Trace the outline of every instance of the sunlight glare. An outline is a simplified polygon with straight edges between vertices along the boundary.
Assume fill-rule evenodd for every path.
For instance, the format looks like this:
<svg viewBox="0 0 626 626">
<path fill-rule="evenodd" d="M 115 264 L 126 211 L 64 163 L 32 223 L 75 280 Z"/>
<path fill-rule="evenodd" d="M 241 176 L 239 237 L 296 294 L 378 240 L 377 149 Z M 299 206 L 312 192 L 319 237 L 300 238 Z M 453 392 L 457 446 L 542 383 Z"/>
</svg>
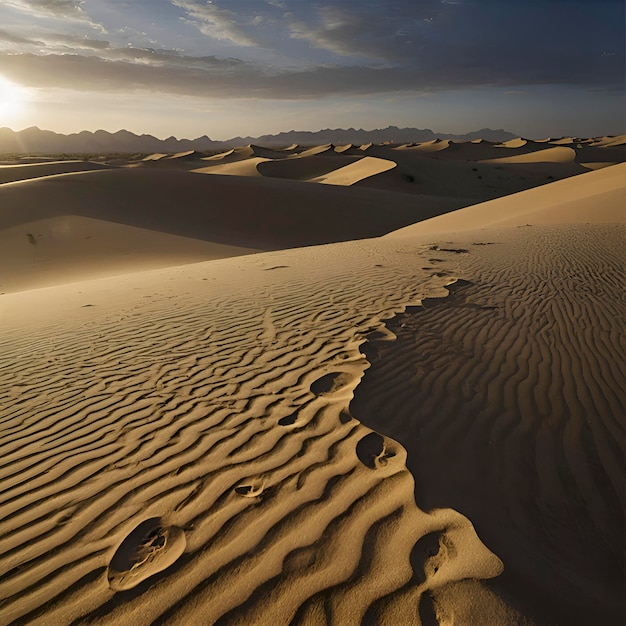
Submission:
<svg viewBox="0 0 626 626">
<path fill-rule="evenodd" d="M 16 120 L 24 113 L 28 99 L 28 93 L 25 88 L 1 76 L 0 77 L 0 126 L 4 126 Z"/>
</svg>

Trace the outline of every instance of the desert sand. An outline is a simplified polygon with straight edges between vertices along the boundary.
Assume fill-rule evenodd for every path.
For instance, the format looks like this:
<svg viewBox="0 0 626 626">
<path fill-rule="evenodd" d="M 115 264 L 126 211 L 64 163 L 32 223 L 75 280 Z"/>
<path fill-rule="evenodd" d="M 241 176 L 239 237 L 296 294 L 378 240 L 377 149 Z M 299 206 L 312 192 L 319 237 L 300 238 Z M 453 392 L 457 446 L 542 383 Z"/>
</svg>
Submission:
<svg viewBox="0 0 626 626">
<path fill-rule="evenodd" d="M 520 141 L 500 145 L 477 142 L 420 145 L 267 149 L 251 146 L 221 155 L 158 155 L 91 171 L 41 171 L 41 178 L 15 172 L 0 190 L 0 623 L 79 624 L 566 624 L 619 623 L 622 617 L 624 400 L 623 278 L 626 165 L 618 163 L 619 138 Z M 585 167 L 584 162 L 611 163 L 601 168 Z"/>
</svg>

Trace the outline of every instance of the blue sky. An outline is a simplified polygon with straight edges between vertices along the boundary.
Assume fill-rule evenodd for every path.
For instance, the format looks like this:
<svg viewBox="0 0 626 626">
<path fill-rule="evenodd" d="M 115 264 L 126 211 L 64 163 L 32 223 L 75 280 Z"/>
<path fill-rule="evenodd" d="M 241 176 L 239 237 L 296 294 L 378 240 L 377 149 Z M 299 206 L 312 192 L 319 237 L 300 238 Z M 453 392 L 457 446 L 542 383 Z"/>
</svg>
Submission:
<svg viewBox="0 0 626 626">
<path fill-rule="evenodd" d="M 465 132 L 485 127 L 502 128 L 530 137 L 624 133 L 625 16 L 623 0 L 211 0 L 2 0 L 0 7 L 0 100 L 1 126 L 20 128 L 33 125 L 61 132 L 125 128 L 158 136 L 194 137 L 205 134 L 216 139 L 276 132 L 289 129 L 310 130 L 332 127 L 376 128 L 390 125 L 429 128 L 441 132 Z"/>
</svg>

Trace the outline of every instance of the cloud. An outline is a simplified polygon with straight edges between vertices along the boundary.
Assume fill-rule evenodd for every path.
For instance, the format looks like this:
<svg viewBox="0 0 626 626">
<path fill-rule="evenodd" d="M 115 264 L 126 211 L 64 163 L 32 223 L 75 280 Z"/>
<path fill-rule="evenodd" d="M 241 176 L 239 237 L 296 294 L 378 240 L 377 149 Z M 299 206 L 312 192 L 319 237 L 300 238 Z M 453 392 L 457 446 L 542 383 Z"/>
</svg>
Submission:
<svg viewBox="0 0 626 626">
<path fill-rule="evenodd" d="M 419 2 L 397 2 L 383 5 L 370 2 L 340 4 L 336 1 L 318 6 L 316 12 L 317 22 L 294 20 L 289 25 L 290 37 L 294 39 L 304 39 L 312 46 L 345 56 L 354 56 L 387 61 L 399 61 L 406 56 L 406 46 L 422 39 L 425 20 L 431 20 L 443 10 L 438 0 L 423 0 Z"/>
<path fill-rule="evenodd" d="M 616 45 L 624 33 L 618 28 L 590 29 L 582 38 L 573 17 L 538 8 L 519 10 L 494 2 L 443 3 L 439 0 L 389 0 L 385 4 L 372 0 L 330 0 L 316 4 L 285 0 L 236 0 L 229 10 L 195 0 L 165 0 L 185 10 L 187 17 L 211 34 L 212 39 L 198 35 L 193 42 L 194 55 L 159 44 L 159 36 L 168 23 L 158 23 L 154 33 L 144 34 L 140 44 L 124 45 L 130 39 L 112 27 L 108 39 L 75 35 L 76 23 L 64 33 L 57 22 L 0 31 L 0 71 L 22 85 L 100 91 L 144 90 L 193 96 L 280 99 L 310 99 L 334 95 L 400 93 L 493 86 L 512 92 L 528 85 L 565 84 L 624 89 L 624 54 Z M 81 10 L 81 2 L 30 0 L 6 0 L 14 5 L 34 5 L 59 12 Z M 257 23 L 255 34 L 273 43 L 272 64 L 263 65 L 251 31 Z M 239 44 L 242 59 L 218 58 L 215 39 Z M 314 46 L 350 59 L 327 65 L 328 54 L 310 48 Z M 277 3 L 293 9 L 294 16 L 285 16 Z M 180 45 L 182 40 L 175 31 L 169 45 Z M 536 19 L 538 11 L 546 14 L 543 22 Z M 616 55 L 602 56 L 602 51 L 616 51 Z"/>
<path fill-rule="evenodd" d="M 68 20 L 82 22 L 104 32 L 104 28 L 99 24 L 91 20 L 85 11 L 83 7 L 85 0 L 3 0 L 3 4 L 10 7 L 37 17 L 51 17 L 64 20 Z"/>
<path fill-rule="evenodd" d="M 71 49 L 104 50 L 111 48 L 111 43 L 105 40 L 95 39 L 68 34 L 50 34 L 52 35 L 43 36 L 42 38 L 48 45 L 59 44 L 66 46 Z"/>
<path fill-rule="evenodd" d="M 241 46 L 251 47 L 260 45 L 258 41 L 247 33 L 237 22 L 237 14 L 231 10 L 221 9 L 212 3 L 201 4 L 194 0 L 171 0 L 171 4 L 184 10 L 189 17 L 191 22 L 195 24 L 202 33 L 217 40 L 227 40 Z"/>
<path fill-rule="evenodd" d="M 23 45 L 42 45 L 42 42 L 28 38 L 0 29 L 0 44 L 5 43 Z"/>
<path fill-rule="evenodd" d="M 93 55 L 60 54 L 38 55 L 29 53 L 17 54 L 0 54 L 0 73 L 24 86 L 74 89 L 84 91 L 145 91 L 214 98 L 311 99 L 335 95 L 363 95 L 396 92 L 414 92 L 492 86 L 505 88 L 523 84 L 548 84 L 553 82 L 550 72 L 544 76 L 521 70 L 512 75 L 507 67 L 498 72 L 470 65 L 460 69 L 450 65 L 421 68 L 354 66 L 318 66 L 278 70 L 235 59 L 220 59 L 212 56 L 192 57 L 179 54 L 174 51 L 131 48 L 108 49 L 109 60 Z M 572 81 L 592 85 L 597 67 L 591 65 L 581 71 L 579 67 L 569 76 Z"/>
</svg>

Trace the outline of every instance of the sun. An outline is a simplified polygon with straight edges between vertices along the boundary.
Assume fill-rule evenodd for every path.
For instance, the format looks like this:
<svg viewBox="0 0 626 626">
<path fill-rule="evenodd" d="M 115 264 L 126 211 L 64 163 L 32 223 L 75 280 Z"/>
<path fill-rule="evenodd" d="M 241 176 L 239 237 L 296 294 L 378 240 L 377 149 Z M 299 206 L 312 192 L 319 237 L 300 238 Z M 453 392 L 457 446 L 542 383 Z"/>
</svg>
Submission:
<svg viewBox="0 0 626 626">
<path fill-rule="evenodd" d="M 28 99 L 28 93 L 25 88 L 1 76 L 0 77 L 0 126 L 21 116 L 25 111 Z"/>
</svg>

